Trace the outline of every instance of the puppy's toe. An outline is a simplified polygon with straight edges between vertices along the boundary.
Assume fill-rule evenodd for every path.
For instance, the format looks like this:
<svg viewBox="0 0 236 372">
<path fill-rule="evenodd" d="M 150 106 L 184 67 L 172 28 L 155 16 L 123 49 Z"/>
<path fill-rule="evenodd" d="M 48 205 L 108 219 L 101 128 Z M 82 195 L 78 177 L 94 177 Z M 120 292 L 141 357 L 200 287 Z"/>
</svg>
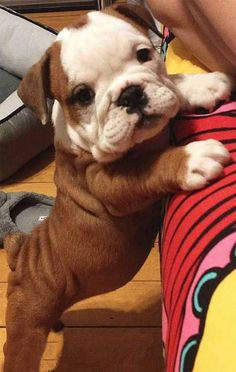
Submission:
<svg viewBox="0 0 236 372">
<path fill-rule="evenodd" d="M 205 141 L 200 141 L 191 143 L 186 146 L 185 149 L 188 155 L 188 159 L 186 167 L 186 172 L 183 180 L 182 189 L 185 190 L 196 190 L 205 187 L 211 181 L 223 175 L 223 166 L 227 164 L 230 160 L 230 155 L 227 149 L 219 141 L 213 140 L 207 140 Z"/>
<path fill-rule="evenodd" d="M 190 108 L 196 108 L 201 107 L 210 111 L 214 109 L 218 102 L 222 101 L 226 101 L 230 98 L 233 87 L 233 82 L 230 77 L 223 73 L 219 72 L 215 72 L 211 73 L 196 76 L 192 83 L 190 90 L 189 99 Z"/>
</svg>

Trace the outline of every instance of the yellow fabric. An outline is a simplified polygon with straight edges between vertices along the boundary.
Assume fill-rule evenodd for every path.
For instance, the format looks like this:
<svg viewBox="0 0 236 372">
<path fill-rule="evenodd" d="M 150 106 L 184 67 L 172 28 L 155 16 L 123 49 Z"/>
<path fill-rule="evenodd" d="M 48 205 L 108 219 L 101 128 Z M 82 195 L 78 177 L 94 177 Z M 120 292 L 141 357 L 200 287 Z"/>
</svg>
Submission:
<svg viewBox="0 0 236 372">
<path fill-rule="evenodd" d="M 181 41 L 176 38 L 169 44 L 167 51 L 166 60 L 166 66 L 168 74 L 187 73 L 203 73 L 207 71 L 207 70 L 190 52 L 186 50 Z"/>
<path fill-rule="evenodd" d="M 236 305 L 236 270 L 234 270 L 220 283 L 213 295 L 208 309 L 203 336 L 201 340 L 194 367 L 194 372 L 236 372 L 236 358 L 235 354 L 236 336 L 236 311 L 235 313 Z"/>
</svg>

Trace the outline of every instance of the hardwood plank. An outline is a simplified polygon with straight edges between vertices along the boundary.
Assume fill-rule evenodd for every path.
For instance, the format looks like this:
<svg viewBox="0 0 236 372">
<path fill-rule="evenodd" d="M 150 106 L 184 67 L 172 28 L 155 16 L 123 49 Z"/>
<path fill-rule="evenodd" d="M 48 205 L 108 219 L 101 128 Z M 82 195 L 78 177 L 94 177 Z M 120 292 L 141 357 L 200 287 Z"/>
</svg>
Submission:
<svg viewBox="0 0 236 372">
<path fill-rule="evenodd" d="M 155 245 L 154 247 L 151 251 L 146 261 L 139 271 L 135 276 L 132 281 L 139 280 L 143 280 L 141 281 L 148 280 L 160 280 L 160 257 L 158 248 Z"/>
<path fill-rule="evenodd" d="M 5 184 L 0 188 L 4 190 L 6 187 L 10 186 L 14 186 L 15 184 L 22 183 L 54 183 L 53 179 L 54 177 L 55 165 L 53 161 L 52 163 L 48 165 L 41 169 L 37 169 L 33 170 L 33 167 L 30 167 L 26 170 L 22 170 L 21 172 L 23 173 L 15 175 L 14 180 L 12 178 L 11 181 L 5 182 Z"/>
<path fill-rule="evenodd" d="M 0 253 L 0 282 L 7 282 L 8 275 L 9 269 L 7 262 L 6 255 L 6 253 L 3 248 L 2 250 L 1 248 Z"/>
<path fill-rule="evenodd" d="M 61 11 L 47 12 L 27 13 L 23 15 L 33 20 L 38 22 L 49 26 L 55 29 L 56 30 L 60 30 L 65 27 L 69 24 L 76 22 L 79 16 L 83 15 L 91 11 L 92 10 L 73 10 L 69 11 Z M 116 0 L 116 2 L 121 3 L 125 3 L 125 1 L 121 0 Z"/>
<path fill-rule="evenodd" d="M 63 323 L 67 326 L 92 327 L 106 327 L 110 326 L 117 327 L 133 327 L 140 326 L 144 327 L 157 326 L 161 326 L 161 287 L 160 282 L 129 282 L 127 285 L 115 291 L 98 296 L 93 297 L 76 304 L 63 314 L 62 319 Z M 5 313 L 7 301 L 6 299 L 7 283 L 0 283 L 0 297 L 1 301 L 0 314 L 0 327 L 5 326 Z"/>
<path fill-rule="evenodd" d="M 137 328 L 129 329 L 116 329 L 110 328 L 108 329 L 65 329 L 64 336 L 64 345 L 61 358 L 56 372 L 75 372 L 79 371 L 88 372 L 142 372 L 146 371 L 151 372 L 162 372 L 161 341 L 160 329 L 141 329 Z"/>
<path fill-rule="evenodd" d="M 56 193 L 56 188 L 54 184 L 52 183 L 39 183 L 35 182 L 33 183 L 25 182 L 21 182 L 23 183 L 18 183 L 10 185 L 4 186 L 4 187 L 0 189 L 5 192 L 17 192 L 21 191 L 34 192 L 44 194 L 46 195 L 55 197 Z"/>
<path fill-rule="evenodd" d="M 23 182 L 53 182 L 53 172 L 55 165 L 54 159 L 55 155 L 54 149 L 55 148 L 51 147 L 40 154 L 27 163 L 12 176 L 5 181 L 6 182 L 1 183 L 1 189 L 7 186 L 14 185 L 12 184 Z"/>
<path fill-rule="evenodd" d="M 7 291 L 7 284 L 5 283 L 0 283 L 0 304 L 1 302 L 0 311 L 0 327 L 5 327 L 5 314 L 7 303 L 6 293 Z"/>
<path fill-rule="evenodd" d="M 127 285 L 115 291 L 105 294 L 93 297 L 76 304 L 63 314 L 62 319 L 63 323 L 67 326 L 102 326 L 106 327 L 111 326 L 118 327 L 143 326 L 141 327 L 160 326 L 161 324 L 161 287 L 160 282 L 129 282 Z"/>
<path fill-rule="evenodd" d="M 23 14 L 27 17 L 33 20 L 49 26 L 55 29 L 56 30 L 60 30 L 65 27 L 69 24 L 76 22 L 79 16 L 86 14 L 89 11 L 85 10 L 78 11 L 73 11 L 53 12 L 35 13 L 31 13 Z"/>
<path fill-rule="evenodd" d="M 29 168 L 26 170 L 22 170 L 22 171 L 21 175 L 17 176 L 15 176 L 15 178 L 14 182 L 9 182 L 4 185 L 4 187 L 11 186 L 15 184 L 20 182 L 25 183 L 54 183 L 54 178 L 55 164 L 53 161 L 52 163 L 48 165 L 41 169 L 36 170 L 38 169 L 33 170 L 34 167 Z"/>
<path fill-rule="evenodd" d="M 61 339 L 54 335 L 53 338 L 57 337 L 53 344 L 49 342 L 43 357 L 41 372 L 47 372 L 49 365 L 53 366 L 58 356 L 58 351 L 62 348 L 61 356 L 58 362 L 55 372 L 114 372 L 159 372 L 163 371 L 163 367 L 161 343 L 161 334 L 160 329 L 151 328 L 147 329 L 133 328 L 122 328 L 116 329 L 112 328 L 104 329 L 92 328 L 76 329 L 65 329 L 63 333 L 64 343 L 62 347 Z M 0 329 L 0 347 L 5 341 L 5 330 Z M 1 352 L 0 361 L 2 362 L 3 358 L 3 354 Z"/>
</svg>

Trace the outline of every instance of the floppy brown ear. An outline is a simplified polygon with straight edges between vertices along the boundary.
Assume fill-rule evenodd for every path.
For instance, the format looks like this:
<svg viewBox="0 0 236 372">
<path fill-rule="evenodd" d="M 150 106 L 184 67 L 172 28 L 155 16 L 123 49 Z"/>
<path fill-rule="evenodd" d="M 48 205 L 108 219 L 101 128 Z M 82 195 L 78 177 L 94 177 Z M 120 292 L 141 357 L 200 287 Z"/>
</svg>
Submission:
<svg viewBox="0 0 236 372">
<path fill-rule="evenodd" d="M 47 100 L 50 96 L 49 68 L 50 56 L 49 50 L 47 50 L 41 59 L 37 63 L 32 66 L 23 78 L 18 88 L 17 92 L 19 96 L 25 105 L 33 110 L 37 115 L 43 124 L 47 124 L 50 120 L 50 116 L 48 110 L 47 104 Z"/>
<path fill-rule="evenodd" d="M 113 4 L 112 8 L 121 14 L 131 19 L 137 23 L 141 26 L 147 28 L 151 30 L 161 38 L 164 36 L 158 31 L 154 21 L 150 13 L 145 7 L 138 5 L 129 4 L 123 3 L 119 3 L 121 4 Z"/>
</svg>

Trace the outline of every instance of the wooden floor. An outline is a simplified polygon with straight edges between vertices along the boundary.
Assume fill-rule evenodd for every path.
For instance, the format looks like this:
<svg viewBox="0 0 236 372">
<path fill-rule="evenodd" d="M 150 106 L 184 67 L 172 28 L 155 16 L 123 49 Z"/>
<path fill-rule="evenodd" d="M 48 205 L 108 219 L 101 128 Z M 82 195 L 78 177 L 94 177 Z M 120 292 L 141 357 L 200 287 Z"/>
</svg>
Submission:
<svg viewBox="0 0 236 372">
<path fill-rule="evenodd" d="M 132 281 L 117 291 L 89 299 L 74 306 L 65 313 L 62 319 L 65 325 L 64 331 L 58 334 L 51 333 L 49 337 L 47 347 L 42 360 L 41 371 L 75 372 L 163 372 L 161 337 L 161 313 L 159 260 L 157 248 L 154 248 L 144 266 Z M 53 182 L 54 164 L 54 154 L 53 149 L 49 149 L 30 162 L 14 176 L 4 184 L 0 185 L 0 189 L 6 192 L 21 191 L 31 191 L 55 196 L 55 187 Z M 7 277 L 8 269 L 6 263 L 4 250 L 0 250 L 0 346 L 1 350 L 5 340 L 5 317 Z M 32 15 L 33 18 L 59 29 L 74 18 L 76 14 L 52 14 L 46 15 Z M 3 355 L 1 351 L 0 356 L 0 363 L 2 363 Z"/>
</svg>

